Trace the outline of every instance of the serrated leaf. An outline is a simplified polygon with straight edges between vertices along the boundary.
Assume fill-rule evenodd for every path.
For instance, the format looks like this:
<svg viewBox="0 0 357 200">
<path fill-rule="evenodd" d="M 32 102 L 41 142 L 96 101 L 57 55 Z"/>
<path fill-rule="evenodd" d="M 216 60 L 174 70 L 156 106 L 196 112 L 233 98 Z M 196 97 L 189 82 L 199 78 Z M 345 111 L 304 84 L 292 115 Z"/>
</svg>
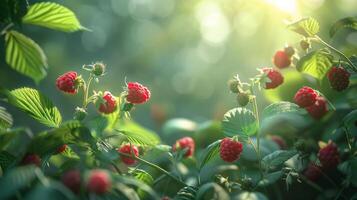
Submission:
<svg viewBox="0 0 357 200">
<path fill-rule="evenodd" d="M 227 192 L 219 185 L 215 183 L 211 182 L 203 185 L 198 190 L 196 199 L 214 199 L 225 200 L 229 200 L 230 198 Z"/>
<path fill-rule="evenodd" d="M 297 154 L 297 151 L 293 150 L 289 151 L 285 150 L 279 150 L 267 155 L 262 159 L 262 163 L 265 168 L 272 168 L 279 165 L 283 164 L 284 162 L 288 160 L 292 157 Z"/>
<path fill-rule="evenodd" d="M 130 172 L 136 179 L 141 181 L 145 183 L 150 186 L 153 182 L 154 181 L 152 176 L 148 173 L 145 171 L 141 169 L 135 169 Z"/>
<path fill-rule="evenodd" d="M 8 102 L 26 113 L 39 122 L 50 127 L 58 127 L 62 120 L 61 115 L 59 111 L 47 97 L 43 95 L 38 91 L 34 89 L 30 88 L 21 88 L 10 91 L 8 94 Z"/>
<path fill-rule="evenodd" d="M 222 125 L 223 133 L 228 136 L 232 137 L 237 135 L 242 136 L 244 139 L 248 136 L 254 135 L 257 131 L 258 129 L 258 125 L 257 120 L 254 114 L 249 110 L 245 108 L 235 108 L 230 110 L 225 114 L 223 119 L 222 121 Z"/>
<path fill-rule="evenodd" d="M 2 130 L 6 129 L 11 128 L 11 127 L 13 123 L 13 119 L 11 115 L 11 114 L 8 113 L 4 107 L 0 106 L 0 130 Z"/>
<path fill-rule="evenodd" d="M 25 16 L 23 17 L 22 22 L 24 23 L 41 26 L 52 29 L 67 32 L 72 32 L 84 29 L 83 28 L 74 13 L 69 9 L 63 6 L 56 3 L 50 2 L 43 2 L 39 3 L 36 3 L 30 6 Z"/>
<path fill-rule="evenodd" d="M 330 37 L 333 37 L 340 29 L 345 28 L 350 28 L 356 30 L 357 30 L 357 18 L 355 17 L 349 17 L 338 20 L 334 23 L 330 29 L 329 34 L 330 32 Z"/>
<path fill-rule="evenodd" d="M 264 179 L 259 182 L 259 186 L 264 187 L 272 184 L 279 180 L 283 175 L 282 171 L 278 171 L 270 173 L 266 175 L 265 175 Z"/>
<path fill-rule="evenodd" d="M 259 192 L 243 192 L 241 193 L 233 198 L 233 199 L 238 200 L 268 200 L 268 198 L 263 194 Z"/>
<path fill-rule="evenodd" d="M 264 109 L 262 113 L 262 118 L 266 118 L 274 116 L 274 115 L 291 113 L 292 114 L 299 114 L 304 113 L 305 110 L 300 108 L 299 106 L 293 103 L 285 101 L 280 101 L 282 102 L 279 102 L 271 104 Z"/>
<path fill-rule="evenodd" d="M 28 144 L 29 138 L 32 134 L 30 130 L 29 129 L 19 128 L 13 128 L 15 129 L 0 130 L 0 150 L 2 150 L 7 149 L 5 150 L 11 149 L 16 150 L 17 155 L 18 154 L 21 154 L 22 150 L 24 150 Z M 20 145 L 21 145 L 21 147 L 17 146 Z M 14 151 L 9 150 L 12 152 Z M 22 137 L 25 136 L 27 137 Z"/>
<path fill-rule="evenodd" d="M 40 169 L 32 165 L 28 165 L 26 166 L 19 167 L 13 169 L 4 175 L 4 176 L 0 181 L 0 199 L 6 199 L 10 197 L 15 194 L 18 190 L 27 186 L 36 178 L 36 171 L 40 171 Z"/>
<path fill-rule="evenodd" d="M 219 153 L 219 149 L 221 141 L 222 140 L 217 140 L 217 141 L 211 144 L 205 149 L 203 154 L 202 159 L 199 165 L 199 169 L 201 169 L 210 161 Z"/>
<path fill-rule="evenodd" d="M 6 151 L 1 151 L 0 154 L 0 164 L 1 168 L 3 171 L 7 169 L 11 164 L 13 164 L 16 159 L 16 157 L 8 152 Z"/>
<path fill-rule="evenodd" d="M 122 134 L 123 135 L 127 138 L 127 140 L 133 144 L 147 146 L 152 146 L 156 145 L 160 143 L 160 139 L 157 134 L 150 130 L 143 127 L 136 123 L 132 121 L 126 120 L 122 120 L 117 124 L 117 128 L 115 130 Z"/>
<path fill-rule="evenodd" d="M 41 80 L 46 76 L 46 69 L 48 68 L 47 59 L 41 47 L 37 44 L 31 39 L 20 33 L 16 31 L 12 30 L 7 32 L 5 36 L 6 46 L 6 61 L 12 68 L 20 73 L 25 75 L 33 79 L 37 83 Z"/>
<path fill-rule="evenodd" d="M 294 22 L 288 25 L 288 28 L 293 31 L 306 37 L 311 37 L 315 35 L 319 32 L 319 24 L 315 18 L 309 17 L 310 18 L 305 18 L 300 20 L 296 22 Z"/>
<path fill-rule="evenodd" d="M 330 53 L 325 50 L 316 50 L 318 51 L 313 51 L 309 53 L 305 56 L 303 57 L 297 62 L 296 67 L 298 71 L 308 74 L 320 80 L 324 78 L 326 74 L 332 66 L 333 62 L 333 57 Z"/>
<path fill-rule="evenodd" d="M 354 110 L 352 111 L 345 116 L 342 121 L 344 126 L 348 132 L 349 133 L 354 136 L 356 136 L 357 134 L 356 135 L 357 128 L 355 124 L 356 124 L 357 120 L 357 110 Z"/>
<path fill-rule="evenodd" d="M 196 198 L 197 193 L 198 189 L 197 187 L 191 186 L 187 186 L 183 188 L 179 190 L 179 191 L 173 199 L 176 200 L 195 200 Z"/>
</svg>

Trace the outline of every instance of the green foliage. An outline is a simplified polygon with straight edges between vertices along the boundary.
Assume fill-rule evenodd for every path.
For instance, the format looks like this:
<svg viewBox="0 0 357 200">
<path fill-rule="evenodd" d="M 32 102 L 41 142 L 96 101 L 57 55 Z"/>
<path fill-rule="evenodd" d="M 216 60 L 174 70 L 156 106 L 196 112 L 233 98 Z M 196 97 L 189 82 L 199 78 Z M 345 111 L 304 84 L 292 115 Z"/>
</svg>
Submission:
<svg viewBox="0 0 357 200">
<path fill-rule="evenodd" d="M 222 121 L 222 125 L 223 131 L 226 136 L 235 136 L 237 135 L 242 137 L 245 138 L 248 136 L 254 135 L 257 131 L 258 129 L 258 125 L 257 120 L 255 116 L 251 111 L 246 108 L 240 108 L 242 107 L 238 108 L 235 108 L 230 110 L 225 114 L 223 119 Z"/>
<path fill-rule="evenodd" d="M 315 18 L 309 17 L 310 18 L 305 18 L 298 21 L 292 23 L 288 25 L 288 28 L 293 31 L 306 37 L 311 37 L 315 35 L 319 32 L 320 26 L 319 28 L 319 24 Z"/>
<path fill-rule="evenodd" d="M 277 172 L 273 172 L 268 174 L 264 176 L 264 180 L 263 178 L 259 183 L 259 186 L 263 187 L 273 184 L 279 180 L 283 175 L 283 172 L 281 171 L 275 171 Z"/>
<path fill-rule="evenodd" d="M 7 23 L 14 22 L 12 23 L 20 24 L 21 22 L 22 17 L 26 12 L 26 8 L 27 4 L 25 0 L 3 0 L 1 4 L 0 5 L 0 22 Z"/>
<path fill-rule="evenodd" d="M 43 95 L 38 91 L 34 89 L 25 87 L 23 88 L 16 89 L 7 93 L 9 103 L 23 111 L 39 122 L 50 127 L 57 127 L 61 124 L 62 119 L 61 115 L 59 111 L 47 97 Z"/>
<path fill-rule="evenodd" d="M 121 120 L 117 125 L 115 130 L 117 131 L 126 137 L 129 142 L 133 144 L 145 146 L 152 146 L 156 145 L 160 143 L 160 139 L 157 135 L 157 134 L 148 129 L 147 129 L 132 121 L 126 120 Z"/>
<path fill-rule="evenodd" d="M 209 162 L 219 153 L 219 151 L 221 140 L 217 140 L 217 141 L 211 144 L 207 147 L 206 148 L 204 152 L 201 160 L 199 166 L 199 170 L 200 170 Z"/>
<path fill-rule="evenodd" d="M 348 134 L 353 134 L 355 136 L 357 135 L 356 133 L 357 129 L 356 125 L 357 117 L 357 110 L 354 110 L 352 111 L 344 117 L 342 121 L 343 122 L 343 126 L 347 129 L 345 130 L 348 131 Z"/>
<path fill-rule="evenodd" d="M 338 20 L 334 23 L 330 29 L 330 33 L 329 31 L 330 37 L 332 37 L 341 29 L 346 28 L 350 28 L 356 30 L 357 30 L 357 18 L 355 17 L 349 17 Z"/>
<path fill-rule="evenodd" d="M 266 156 L 262 159 L 263 166 L 265 166 L 265 168 L 270 169 L 268 168 L 273 168 L 282 164 L 286 161 L 292 157 L 297 154 L 297 151 L 293 150 L 288 151 L 286 150 L 278 150 Z"/>
<path fill-rule="evenodd" d="M 197 187 L 191 186 L 187 186 L 181 189 L 180 190 L 176 195 L 174 198 L 174 200 L 195 200 L 196 198 L 197 193 L 198 189 Z"/>
<path fill-rule="evenodd" d="M 7 173 L 6 173 L 2 179 L 0 179 L 0 199 L 6 199 L 14 195 L 18 190 L 23 188 L 29 186 L 30 183 L 35 180 L 36 176 L 36 173 L 42 173 L 39 168 L 37 168 L 34 166 L 24 166 L 22 167 L 18 167 L 11 170 Z"/>
<path fill-rule="evenodd" d="M 31 200 L 47 199 L 56 200 L 64 200 L 75 199 L 75 197 L 73 193 L 67 188 L 63 185 L 57 182 L 53 181 L 49 181 L 46 179 L 44 180 L 48 183 L 45 185 L 41 184 L 37 184 L 26 196 L 26 199 Z"/>
<path fill-rule="evenodd" d="M 233 198 L 235 200 L 268 200 L 268 199 L 264 194 L 257 192 L 243 192 Z"/>
<path fill-rule="evenodd" d="M 25 75 L 33 79 L 37 83 L 41 80 L 46 76 L 46 69 L 48 68 L 47 59 L 41 47 L 36 44 L 33 40 L 20 33 L 16 31 L 8 31 L 5 36 L 6 44 L 6 61 L 12 68 L 20 73 Z"/>
<path fill-rule="evenodd" d="M 22 19 L 23 23 L 41 26 L 52 29 L 67 32 L 72 32 L 84 29 L 83 28 L 73 12 L 67 8 L 61 5 L 55 3 L 49 2 L 40 2 L 42 3 L 37 3 L 30 6 L 26 14 Z"/>
<path fill-rule="evenodd" d="M 305 113 L 305 110 L 301 108 L 297 105 L 293 103 L 285 101 L 281 101 L 276 103 L 271 104 L 264 109 L 262 113 L 262 117 L 263 119 L 266 118 L 271 117 L 275 115 L 282 114 L 288 114 L 286 113 L 294 114 L 298 114 Z"/>
<path fill-rule="evenodd" d="M 207 183 L 201 186 L 198 191 L 196 199 L 210 199 L 229 200 L 230 198 L 227 192 L 219 185 L 211 182 L 212 183 Z"/>
<path fill-rule="evenodd" d="M 305 56 L 303 57 L 297 62 L 296 67 L 298 71 L 308 74 L 320 80 L 322 80 L 325 76 L 328 71 L 332 66 L 333 62 L 333 56 L 327 51 L 323 49 L 321 50 L 312 51 Z"/>
<path fill-rule="evenodd" d="M 135 169 L 130 172 L 137 180 L 141 181 L 147 185 L 151 187 L 154 181 L 153 177 L 150 174 L 143 170 L 139 169 Z M 137 192 L 139 196 L 139 197 L 144 198 L 146 195 L 145 191 L 144 191 L 139 188 L 138 188 Z"/>
<path fill-rule="evenodd" d="M 8 152 L 6 151 L 0 151 L 0 166 L 3 171 L 7 169 L 7 168 L 13 164 L 16 159 L 16 157 Z"/>
<path fill-rule="evenodd" d="M 7 129 L 11 127 L 13 123 L 13 119 L 11 115 L 11 114 L 8 113 L 4 107 L 0 106 L 0 130 L 2 130 Z"/>
</svg>

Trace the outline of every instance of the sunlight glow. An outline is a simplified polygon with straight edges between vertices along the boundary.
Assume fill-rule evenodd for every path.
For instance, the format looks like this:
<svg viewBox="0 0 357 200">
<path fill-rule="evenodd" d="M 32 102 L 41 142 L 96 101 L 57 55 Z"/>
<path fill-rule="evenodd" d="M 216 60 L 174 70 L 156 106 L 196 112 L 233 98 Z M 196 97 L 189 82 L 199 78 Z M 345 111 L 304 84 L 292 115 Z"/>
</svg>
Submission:
<svg viewBox="0 0 357 200">
<path fill-rule="evenodd" d="M 284 11 L 293 15 L 297 14 L 297 9 L 296 0 L 264 0 L 268 3 L 274 6 L 282 11 Z"/>
</svg>

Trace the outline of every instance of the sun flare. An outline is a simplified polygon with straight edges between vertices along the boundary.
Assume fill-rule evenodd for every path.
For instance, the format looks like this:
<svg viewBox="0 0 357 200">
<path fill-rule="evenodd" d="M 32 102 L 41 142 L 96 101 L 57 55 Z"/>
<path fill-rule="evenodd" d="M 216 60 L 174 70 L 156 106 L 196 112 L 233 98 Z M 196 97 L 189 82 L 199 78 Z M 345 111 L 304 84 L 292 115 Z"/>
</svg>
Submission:
<svg viewBox="0 0 357 200">
<path fill-rule="evenodd" d="M 297 5 L 296 0 L 264 0 L 268 3 L 274 6 L 280 10 L 291 14 L 296 14 L 297 12 Z"/>
</svg>

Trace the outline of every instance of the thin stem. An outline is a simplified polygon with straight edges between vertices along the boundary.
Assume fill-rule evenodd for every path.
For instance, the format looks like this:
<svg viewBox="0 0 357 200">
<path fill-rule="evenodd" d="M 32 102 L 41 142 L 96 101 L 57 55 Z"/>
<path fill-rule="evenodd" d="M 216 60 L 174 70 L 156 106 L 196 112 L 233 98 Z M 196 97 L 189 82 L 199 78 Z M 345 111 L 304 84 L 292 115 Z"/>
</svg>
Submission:
<svg viewBox="0 0 357 200">
<path fill-rule="evenodd" d="M 357 72 L 357 68 L 346 55 L 326 42 L 318 36 L 316 34 L 315 38 L 321 43 L 332 50 L 336 53 L 340 55 L 341 57 L 345 59 L 355 72 Z"/>
<path fill-rule="evenodd" d="M 14 26 L 14 23 L 12 23 L 8 24 L 1 32 L 1 35 L 4 35 L 7 31 L 9 29 Z"/>
<path fill-rule="evenodd" d="M 83 104 L 83 108 L 86 108 L 89 102 L 88 101 L 88 97 L 90 85 L 93 79 L 93 75 L 91 73 L 88 79 L 87 86 L 84 82 L 83 88 L 84 94 Z"/>
<path fill-rule="evenodd" d="M 257 147 L 254 143 L 250 137 L 248 139 L 250 144 L 251 144 L 254 150 L 257 155 L 257 156 L 259 163 L 259 169 L 261 178 L 262 180 L 264 176 L 261 163 L 261 155 Z"/>
<path fill-rule="evenodd" d="M 130 157 L 139 161 L 165 174 L 177 182 L 184 186 L 188 186 L 185 183 L 169 173 L 169 172 L 159 166 L 155 164 L 145 160 L 141 158 L 134 155 L 124 153 L 120 152 L 119 153 L 119 154 L 127 157 Z"/>
<path fill-rule="evenodd" d="M 122 174 L 120 170 L 116 164 L 112 161 L 111 160 L 111 164 L 115 169 L 120 176 Z"/>
</svg>

